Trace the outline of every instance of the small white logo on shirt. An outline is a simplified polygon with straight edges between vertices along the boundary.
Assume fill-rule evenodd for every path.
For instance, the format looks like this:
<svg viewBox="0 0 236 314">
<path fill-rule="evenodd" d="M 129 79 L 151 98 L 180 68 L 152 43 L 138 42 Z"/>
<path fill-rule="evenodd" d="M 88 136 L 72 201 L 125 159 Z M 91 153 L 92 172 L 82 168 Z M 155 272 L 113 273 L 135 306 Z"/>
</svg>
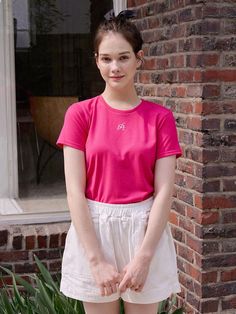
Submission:
<svg viewBox="0 0 236 314">
<path fill-rule="evenodd" d="M 124 131 L 126 127 L 125 123 L 120 123 L 117 127 L 118 132 L 119 130 Z"/>
</svg>

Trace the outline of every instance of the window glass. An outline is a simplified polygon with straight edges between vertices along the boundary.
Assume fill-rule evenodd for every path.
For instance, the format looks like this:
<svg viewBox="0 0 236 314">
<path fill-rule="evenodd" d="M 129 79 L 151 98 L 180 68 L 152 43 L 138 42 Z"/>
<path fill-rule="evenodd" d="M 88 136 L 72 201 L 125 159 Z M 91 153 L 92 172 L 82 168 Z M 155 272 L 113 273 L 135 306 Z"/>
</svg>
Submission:
<svg viewBox="0 0 236 314">
<path fill-rule="evenodd" d="M 92 40 L 95 29 L 106 13 L 112 9 L 112 1 L 101 1 L 98 6 L 96 0 L 77 0 L 13 0 L 15 56 L 16 82 L 16 101 L 17 123 L 19 190 L 19 196 L 21 200 L 28 199 L 59 198 L 65 197 L 65 189 L 62 151 L 57 148 L 55 143 L 62 125 L 65 111 L 71 103 L 95 96 L 103 90 L 104 84 L 96 68 L 93 56 Z"/>
</svg>

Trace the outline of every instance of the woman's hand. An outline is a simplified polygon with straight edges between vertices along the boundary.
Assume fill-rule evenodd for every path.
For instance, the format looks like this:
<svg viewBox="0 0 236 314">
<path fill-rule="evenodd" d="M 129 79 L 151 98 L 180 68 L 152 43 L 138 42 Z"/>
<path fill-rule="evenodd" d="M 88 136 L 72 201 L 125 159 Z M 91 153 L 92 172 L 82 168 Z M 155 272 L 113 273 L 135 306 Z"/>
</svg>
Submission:
<svg viewBox="0 0 236 314">
<path fill-rule="evenodd" d="M 150 263 L 150 259 L 148 258 L 143 258 L 143 257 L 136 255 L 133 260 L 131 260 L 129 264 L 124 268 L 123 273 L 123 278 L 120 283 L 119 285 L 119 289 L 121 293 L 125 292 L 127 288 L 129 288 L 134 291 L 137 292 L 141 292 L 145 283 L 148 274 Z"/>
<path fill-rule="evenodd" d="M 93 276 L 96 282 L 100 289 L 101 296 L 108 296 L 116 292 L 117 292 L 118 286 L 120 282 L 120 275 L 117 271 L 114 266 L 109 263 L 105 261 L 101 261 L 103 262 L 90 263 L 90 268 Z"/>
</svg>

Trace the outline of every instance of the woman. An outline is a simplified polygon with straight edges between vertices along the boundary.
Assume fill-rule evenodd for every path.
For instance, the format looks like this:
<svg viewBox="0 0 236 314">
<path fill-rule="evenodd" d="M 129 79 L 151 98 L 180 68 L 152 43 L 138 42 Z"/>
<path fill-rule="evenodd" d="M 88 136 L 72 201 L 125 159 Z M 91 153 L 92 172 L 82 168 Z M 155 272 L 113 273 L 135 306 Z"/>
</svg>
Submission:
<svg viewBox="0 0 236 314">
<path fill-rule="evenodd" d="M 58 145 L 64 148 L 65 174 L 68 200 L 72 221 L 67 237 L 62 266 L 61 291 L 67 296 L 83 301 L 86 313 L 91 314 L 119 314 L 119 298 L 123 298 L 126 314 L 152 314 L 157 313 L 158 302 L 180 291 L 177 273 L 175 250 L 168 223 L 174 179 L 176 157 L 180 156 L 181 152 L 179 147 L 173 115 L 168 109 L 138 97 L 134 85 L 134 77 L 137 69 L 141 66 L 143 57 L 142 40 L 138 29 L 122 14 L 102 23 L 97 31 L 94 42 L 96 63 L 105 82 L 105 90 L 101 95 L 72 105 L 67 111 L 63 128 L 58 140 Z"/>
</svg>

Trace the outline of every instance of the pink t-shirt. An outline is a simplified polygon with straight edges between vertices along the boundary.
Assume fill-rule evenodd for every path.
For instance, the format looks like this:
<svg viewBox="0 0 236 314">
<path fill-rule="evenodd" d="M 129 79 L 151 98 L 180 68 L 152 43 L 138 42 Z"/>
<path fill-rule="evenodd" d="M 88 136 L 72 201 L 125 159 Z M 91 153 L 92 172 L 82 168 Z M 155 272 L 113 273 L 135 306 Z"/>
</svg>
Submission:
<svg viewBox="0 0 236 314">
<path fill-rule="evenodd" d="M 96 97 L 76 103 L 70 106 L 65 116 L 64 124 L 57 142 L 60 147 L 66 145 L 85 152 L 87 174 L 86 193 L 86 197 L 93 200 L 101 202 L 118 204 L 139 202 L 152 196 L 154 191 L 154 169 L 156 159 L 172 155 L 181 156 L 181 151 L 178 141 L 174 117 L 171 111 L 157 104 L 144 100 L 137 106 L 130 110 L 123 110 L 115 109 L 106 103 L 102 96 L 100 95 Z"/>
</svg>

